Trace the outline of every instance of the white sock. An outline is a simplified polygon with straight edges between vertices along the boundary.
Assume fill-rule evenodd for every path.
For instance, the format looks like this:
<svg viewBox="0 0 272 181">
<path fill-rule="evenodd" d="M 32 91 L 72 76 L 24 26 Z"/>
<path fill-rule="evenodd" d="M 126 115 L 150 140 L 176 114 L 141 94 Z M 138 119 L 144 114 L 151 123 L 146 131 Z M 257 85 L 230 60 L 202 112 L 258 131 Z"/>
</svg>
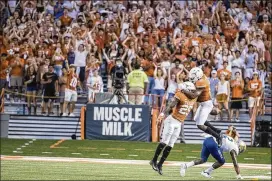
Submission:
<svg viewBox="0 0 272 181">
<path fill-rule="evenodd" d="M 186 169 L 195 165 L 194 161 L 191 161 L 191 162 L 184 164 L 186 165 Z"/>
<path fill-rule="evenodd" d="M 203 172 L 205 172 L 211 174 L 211 173 L 214 169 L 212 166 L 210 167 Z"/>
</svg>

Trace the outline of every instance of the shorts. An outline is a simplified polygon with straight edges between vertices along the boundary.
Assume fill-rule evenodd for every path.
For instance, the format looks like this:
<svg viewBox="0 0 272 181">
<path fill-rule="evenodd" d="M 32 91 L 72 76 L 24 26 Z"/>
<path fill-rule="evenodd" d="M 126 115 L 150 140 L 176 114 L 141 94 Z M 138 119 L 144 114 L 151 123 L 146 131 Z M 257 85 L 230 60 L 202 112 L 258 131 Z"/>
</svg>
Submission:
<svg viewBox="0 0 272 181">
<path fill-rule="evenodd" d="M 2 89 L 2 88 L 6 88 L 7 82 L 7 80 L 5 79 L 0 79 L 0 93 Z"/>
<path fill-rule="evenodd" d="M 18 76 L 11 76 L 10 79 L 10 86 L 14 87 L 15 86 L 22 87 L 23 79 L 22 77 Z"/>
<path fill-rule="evenodd" d="M 217 94 L 216 97 L 217 103 L 223 103 L 227 102 L 228 95 L 226 94 Z"/>
<path fill-rule="evenodd" d="M 59 94 L 59 98 L 60 96 L 59 101 L 60 103 L 64 103 L 65 93 L 65 91 L 60 91 Z"/>
<path fill-rule="evenodd" d="M 205 163 L 208 159 L 208 158 L 210 155 L 211 154 L 213 158 L 215 158 L 219 163 L 224 164 L 225 162 L 225 161 L 222 151 L 218 146 L 218 144 L 216 142 L 213 137 L 209 137 L 205 139 L 203 143 L 201 154 L 201 158 Z"/>
<path fill-rule="evenodd" d="M 80 81 L 83 82 L 84 82 L 85 78 L 85 67 L 77 67 L 77 68 L 76 72 L 78 76 Z"/>
<path fill-rule="evenodd" d="M 196 121 L 196 125 L 204 125 L 205 121 L 206 122 L 209 115 L 213 108 L 213 104 L 212 100 L 207 100 L 209 101 L 201 102 L 200 101 L 199 105 L 195 114 L 194 121 Z"/>
<path fill-rule="evenodd" d="M 163 126 L 161 134 L 161 138 L 160 142 L 164 143 L 173 148 L 173 147 L 179 136 L 181 129 L 181 127 L 183 123 L 172 117 L 172 115 L 170 115 L 164 120 L 163 125 Z"/>
<path fill-rule="evenodd" d="M 233 103 L 232 101 L 231 104 L 231 109 L 242 109 L 242 101 L 238 101 L 242 99 L 243 98 L 232 98 Z"/>
<path fill-rule="evenodd" d="M 77 100 L 77 91 L 71 90 L 66 88 L 65 91 L 65 96 L 64 101 L 67 102 L 76 102 Z"/>
<path fill-rule="evenodd" d="M 252 97 L 249 97 L 248 100 L 248 106 L 249 108 L 253 108 L 254 106 L 255 101 L 257 101 L 257 106 L 259 106 L 260 97 L 255 97 L 257 98 Z"/>
<path fill-rule="evenodd" d="M 30 92 L 37 91 L 37 87 L 35 86 L 29 86 L 31 87 L 27 87 L 27 92 Z"/>
<path fill-rule="evenodd" d="M 44 95 L 42 96 L 44 96 L 43 100 L 45 103 L 49 102 L 49 100 L 53 101 L 56 99 L 52 97 L 55 97 L 55 90 L 44 90 Z"/>
</svg>

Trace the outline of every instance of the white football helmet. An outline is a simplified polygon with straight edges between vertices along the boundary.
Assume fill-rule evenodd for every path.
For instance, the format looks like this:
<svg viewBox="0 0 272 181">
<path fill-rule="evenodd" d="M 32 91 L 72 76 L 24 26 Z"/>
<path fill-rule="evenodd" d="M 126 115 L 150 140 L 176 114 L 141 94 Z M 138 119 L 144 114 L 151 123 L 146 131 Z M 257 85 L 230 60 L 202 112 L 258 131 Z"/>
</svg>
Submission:
<svg viewBox="0 0 272 181">
<path fill-rule="evenodd" d="M 184 82 L 178 85 L 178 89 L 183 90 L 189 91 L 193 91 L 197 89 L 196 88 L 195 86 L 192 82 L 186 81 L 188 82 Z"/>
<path fill-rule="evenodd" d="M 240 154 L 246 151 L 246 145 L 244 141 L 240 140 L 238 141 L 239 153 Z"/>
<path fill-rule="evenodd" d="M 193 83 L 194 83 L 199 80 L 203 77 L 203 73 L 202 69 L 198 67 L 195 67 L 191 69 L 189 73 L 189 81 Z"/>
</svg>

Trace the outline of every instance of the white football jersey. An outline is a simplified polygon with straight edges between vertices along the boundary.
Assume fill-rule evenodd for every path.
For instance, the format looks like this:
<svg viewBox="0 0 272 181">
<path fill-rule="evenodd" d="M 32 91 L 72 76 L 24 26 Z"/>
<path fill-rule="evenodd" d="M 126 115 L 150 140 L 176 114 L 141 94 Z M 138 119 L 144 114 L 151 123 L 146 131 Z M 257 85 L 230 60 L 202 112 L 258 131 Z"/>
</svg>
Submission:
<svg viewBox="0 0 272 181">
<path fill-rule="evenodd" d="M 239 150 L 237 142 L 232 138 L 230 136 L 224 135 L 223 134 L 222 145 L 221 147 L 220 147 L 223 152 L 230 152 L 232 150 L 236 150 L 234 151 L 238 154 L 237 155 L 239 154 Z"/>
</svg>

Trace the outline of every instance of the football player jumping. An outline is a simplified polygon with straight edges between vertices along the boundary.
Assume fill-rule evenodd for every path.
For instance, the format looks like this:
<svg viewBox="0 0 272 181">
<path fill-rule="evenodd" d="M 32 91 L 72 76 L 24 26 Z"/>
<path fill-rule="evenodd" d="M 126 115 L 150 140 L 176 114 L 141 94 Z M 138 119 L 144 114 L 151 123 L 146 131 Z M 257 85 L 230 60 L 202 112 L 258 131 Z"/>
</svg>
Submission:
<svg viewBox="0 0 272 181">
<path fill-rule="evenodd" d="M 213 164 L 213 165 L 204 171 L 201 172 L 201 176 L 202 175 L 208 178 L 212 178 L 211 175 L 212 171 L 224 165 L 225 161 L 224 157 L 223 152 L 229 152 L 231 156 L 235 170 L 237 174 L 236 178 L 239 179 L 243 179 L 241 175 L 240 174 L 240 169 L 237 162 L 237 156 L 246 150 L 246 144 L 241 140 L 240 140 L 236 142 L 232 137 L 225 135 L 223 135 L 222 141 L 222 145 L 219 149 L 218 145 L 215 140 L 214 137 L 209 137 L 204 140 L 201 155 L 201 159 L 198 159 L 185 164 L 181 164 L 180 174 L 181 176 L 185 176 L 186 169 L 193 166 L 205 163 L 207 160 L 210 154 L 218 161 Z"/>
<path fill-rule="evenodd" d="M 161 133 L 161 137 L 159 145 L 158 145 L 153 158 L 150 162 L 150 164 L 155 171 L 158 171 L 159 174 L 162 175 L 162 166 L 164 162 L 167 158 L 177 139 L 180 133 L 181 127 L 181 125 L 193 107 L 196 101 L 196 97 L 195 99 L 189 99 L 185 94 L 180 91 L 177 91 L 174 97 L 166 108 L 165 111 L 160 114 L 157 121 L 159 124 L 163 118 L 164 119 L 165 116 L 166 118 L 163 123 L 163 128 Z M 194 84 L 190 82 L 185 82 L 181 84 L 182 88 L 188 92 L 196 90 Z M 164 149 L 163 153 L 159 162 L 157 164 L 157 160 L 159 156 L 163 149 Z M 170 114 L 171 110 L 173 112 Z"/>
<path fill-rule="evenodd" d="M 207 120 L 207 119 L 209 115 L 213 109 L 213 105 L 210 90 L 210 84 L 208 78 L 204 75 L 202 70 L 200 68 L 196 67 L 192 69 L 191 69 L 189 73 L 189 81 L 195 84 L 196 90 L 197 91 L 189 91 L 185 89 L 184 90 L 180 89 L 189 99 L 193 99 L 197 98 L 197 102 L 199 102 L 199 106 L 196 111 L 194 119 L 198 128 L 206 133 L 211 135 L 216 138 L 217 141 L 219 146 L 221 146 L 222 142 L 221 130 L 216 128 L 210 124 Z"/>
</svg>

